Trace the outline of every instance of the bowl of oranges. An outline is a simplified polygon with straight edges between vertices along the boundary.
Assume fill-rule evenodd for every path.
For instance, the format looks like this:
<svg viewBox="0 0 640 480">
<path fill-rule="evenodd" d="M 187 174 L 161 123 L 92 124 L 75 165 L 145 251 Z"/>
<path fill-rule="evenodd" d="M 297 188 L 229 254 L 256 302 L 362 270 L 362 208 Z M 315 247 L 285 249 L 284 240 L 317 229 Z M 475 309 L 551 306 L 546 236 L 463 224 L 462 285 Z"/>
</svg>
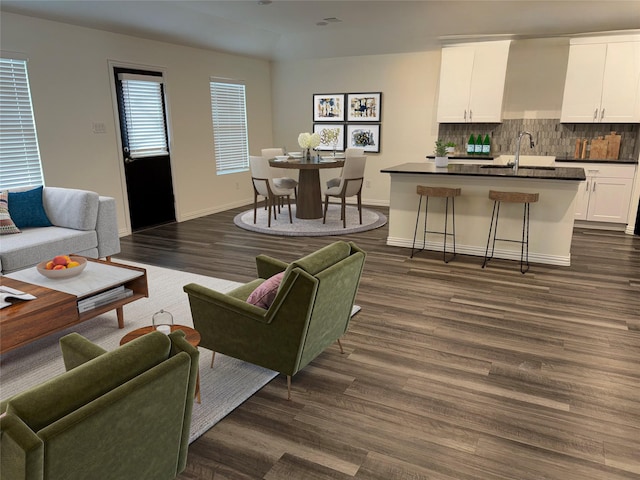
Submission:
<svg viewBox="0 0 640 480">
<path fill-rule="evenodd" d="M 51 279 L 70 278 L 79 275 L 85 268 L 88 261 L 84 258 L 79 256 L 59 255 L 50 260 L 41 262 L 37 266 L 37 271 L 44 276 Z"/>
</svg>

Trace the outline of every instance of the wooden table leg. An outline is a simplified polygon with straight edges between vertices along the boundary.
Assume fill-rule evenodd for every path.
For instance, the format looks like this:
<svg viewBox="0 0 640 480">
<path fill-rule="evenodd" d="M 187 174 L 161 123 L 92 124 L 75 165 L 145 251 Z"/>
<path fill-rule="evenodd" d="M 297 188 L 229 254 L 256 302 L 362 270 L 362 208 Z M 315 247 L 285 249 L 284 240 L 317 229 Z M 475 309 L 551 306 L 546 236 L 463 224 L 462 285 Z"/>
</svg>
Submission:
<svg viewBox="0 0 640 480">
<path fill-rule="evenodd" d="M 120 307 L 116 308 L 117 319 L 118 323 L 118 327 L 119 329 L 123 329 L 124 327 L 124 322 L 123 307 Z"/>
<path fill-rule="evenodd" d="M 299 175 L 299 180 L 296 213 L 296 217 L 302 219 L 315 219 L 322 218 L 323 214 L 322 209 L 322 201 L 320 183 L 319 169 L 301 169 Z"/>
</svg>

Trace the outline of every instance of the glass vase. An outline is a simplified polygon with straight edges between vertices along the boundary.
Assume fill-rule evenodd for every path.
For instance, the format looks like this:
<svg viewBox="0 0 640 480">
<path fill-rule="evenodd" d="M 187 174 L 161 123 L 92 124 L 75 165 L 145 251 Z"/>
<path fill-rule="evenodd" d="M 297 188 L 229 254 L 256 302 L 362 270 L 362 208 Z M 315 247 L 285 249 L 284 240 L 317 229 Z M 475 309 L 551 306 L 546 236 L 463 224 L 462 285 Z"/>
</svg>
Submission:
<svg viewBox="0 0 640 480">
<path fill-rule="evenodd" d="M 155 330 L 156 330 L 167 335 L 171 332 L 171 327 L 173 324 L 173 315 L 169 312 L 161 309 L 152 316 L 152 324 Z"/>
</svg>

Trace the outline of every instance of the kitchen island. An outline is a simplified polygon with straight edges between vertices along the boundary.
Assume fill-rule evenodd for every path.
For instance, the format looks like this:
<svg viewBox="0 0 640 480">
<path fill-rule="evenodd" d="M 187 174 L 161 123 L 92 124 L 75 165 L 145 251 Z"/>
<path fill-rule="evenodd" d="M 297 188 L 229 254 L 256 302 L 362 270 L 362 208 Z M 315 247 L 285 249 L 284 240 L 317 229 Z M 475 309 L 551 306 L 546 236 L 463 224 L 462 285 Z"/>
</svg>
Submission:
<svg viewBox="0 0 640 480">
<path fill-rule="evenodd" d="M 481 165 L 451 164 L 445 168 L 438 168 L 432 162 L 408 163 L 380 170 L 391 175 L 388 245 L 411 248 L 416 224 L 416 215 L 419 199 L 415 189 L 419 185 L 439 187 L 462 188 L 461 196 L 455 199 L 456 233 L 456 249 L 458 253 L 484 257 L 493 203 L 488 197 L 489 190 L 540 193 L 539 201 L 531 205 L 530 215 L 529 258 L 531 262 L 566 266 L 570 266 L 570 252 L 574 221 L 575 203 L 579 185 L 585 178 L 584 168 L 547 166 L 541 167 L 520 167 L 517 174 L 510 168 L 503 165 L 485 164 Z M 500 210 L 499 237 L 520 240 L 522 233 L 523 208 L 521 204 L 503 203 Z M 429 230 L 443 231 L 445 201 L 441 198 L 432 198 L 429 202 Z M 516 260 L 520 260 L 520 245 L 508 242 L 497 242 L 494 257 Z M 427 235 L 426 249 L 439 251 L 443 248 L 441 235 Z M 424 207 L 422 207 L 416 243 L 422 246 L 422 232 L 424 217 Z"/>
</svg>

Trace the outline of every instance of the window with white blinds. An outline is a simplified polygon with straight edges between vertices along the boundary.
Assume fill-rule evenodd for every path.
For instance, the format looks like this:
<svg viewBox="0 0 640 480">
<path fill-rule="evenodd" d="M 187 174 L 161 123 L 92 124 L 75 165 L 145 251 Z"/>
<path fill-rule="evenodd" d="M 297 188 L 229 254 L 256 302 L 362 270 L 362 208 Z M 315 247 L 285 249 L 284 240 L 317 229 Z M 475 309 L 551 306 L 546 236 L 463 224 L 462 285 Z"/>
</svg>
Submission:
<svg viewBox="0 0 640 480">
<path fill-rule="evenodd" d="M 129 153 L 131 158 L 138 158 L 163 155 L 168 155 L 168 149 L 163 102 L 162 77 L 146 76 L 122 73 L 118 76 L 122 84 L 122 99 L 124 110 Z"/>
<path fill-rule="evenodd" d="M 0 57 L 0 189 L 43 185 L 43 177 L 27 71 L 27 62 L 24 60 Z"/>
<path fill-rule="evenodd" d="M 215 150 L 216 171 L 218 175 L 245 171 L 249 170 L 248 129 L 247 131 L 245 85 L 231 81 L 212 80 L 210 84 L 213 127 Z"/>
</svg>

